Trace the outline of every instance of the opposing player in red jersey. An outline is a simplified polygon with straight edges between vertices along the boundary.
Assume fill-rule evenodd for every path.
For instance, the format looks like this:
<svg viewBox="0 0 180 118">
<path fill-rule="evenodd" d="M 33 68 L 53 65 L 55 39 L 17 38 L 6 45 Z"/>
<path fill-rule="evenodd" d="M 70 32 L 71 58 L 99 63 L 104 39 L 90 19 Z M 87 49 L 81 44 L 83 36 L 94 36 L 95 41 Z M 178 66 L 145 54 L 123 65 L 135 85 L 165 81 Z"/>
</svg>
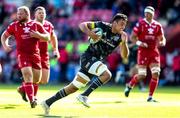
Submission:
<svg viewBox="0 0 180 118">
<path fill-rule="evenodd" d="M 11 46 L 7 42 L 10 36 L 14 36 L 16 41 L 17 51 L 17 57 L 19 64 L 25 83 L 24 85 L 25 91 L 28 97 L 30 102 L 31 108 L 34 108 L 37 104 L 35 100 L 34 99 L 34 88 L 33 83 L 38 83 L 40 80 L 41 74 L 41 70 L 40 55 L 39 50 L 38 43 L 40 39 L 46 41 L 47 41 L 50 39 L 49 35 L 42 26 L 38 23 L 30 19 L 30 13 L 29 8 L 25 6 L 22 6 L 17 9 L 17 21 L 14 22 L 10 24 L 6 30 L 3 33 L 1 37 L 1 41 L 4 48 L 7 52 L 11 50 Z"/>
<path fill-rule="evenodd" d="M 147 6 L 144 11 L 145 15 L 145 18 L 139 21 L 134 28 L 131 36 L 131 40 L 139 46 L 138 51 L 138 55 L 137 59 L 138 63 L 138 74 L 134 76 L 125 89 L 125 96 L 128 97 L 131 90 L 136 84 L 138 81 L 145 78 L 147 74 L 147 72 L 146 68 L 149 67 L 151 71 L 152 75 L 152 77 L 149 86 L 149 96 L 147 100 L 149 102 L 156 102 L 152 97 L 155 90 L 158 84 L 159 77 L 160 71 L 160 55 L 158 49 L 159 46 L 163 46 L 166 44 L 166 40 L 164 36 L 163 30 L 161 24 L 156 21 L 153 19 L 154 15 L 154 8 L 150 6 Z"/>
<path fill-rule="evenodd" d="M 36 99 L 37 101 L 36 97 L 39 86 L 37 85 L 40 83 L 41 84 L 47 84 L 49 80 L 50 72 L 49 56 L 48 49 L 48 42 L 46 41 L 40 40 L 39 43 L 40 54 L 41 62 L 42 71 L 42 75 L 40 80 L 39 83 L 37 83 L 33 83 L 34 89 L 35 87 L 34 92 L 35 101 Z M 54 27 L 49 21 L 45 20 L 46 14 L 45 8 L 40 6 L 35 9 L 35 21 L 43 25 L 44 29 L 50 34 L 50 39 L 53 49 L 53 53 L 55 57 L 56 55 L 56 58 L 59 58 L 60 56 L 58 49 L 58 43 L 56 35 L 54 31 Z M 24 89 L 24 81 L 20 87 L 18 87 L 18 90 L 24 101 L 27 101 L 26 95 Z"/>
</svg>

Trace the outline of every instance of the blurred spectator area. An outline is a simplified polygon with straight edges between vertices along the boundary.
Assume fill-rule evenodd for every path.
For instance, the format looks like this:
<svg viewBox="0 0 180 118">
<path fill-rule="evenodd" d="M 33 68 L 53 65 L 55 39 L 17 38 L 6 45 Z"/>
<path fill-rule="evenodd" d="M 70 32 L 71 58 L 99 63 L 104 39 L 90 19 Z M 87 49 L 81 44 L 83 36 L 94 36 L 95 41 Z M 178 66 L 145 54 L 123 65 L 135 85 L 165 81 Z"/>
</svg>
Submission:
<svg viewBox="0 0 180 118">
<path fill-rule="evenodd" d="M 78 10 L 74 12 L 74 13 L 71 17 L 65 18 L 60 18 L 58 19 L 58 23 L 62 24 L 66 23 L 71 26 L 73 27 L 77 27 L 79 23 L 86 21 L 91 21 L 100 20 L 104 21 L 109 22 L 112 16 L 112 11 L 107 9 L 100 9 L 98 10 Z"/>
</svg>

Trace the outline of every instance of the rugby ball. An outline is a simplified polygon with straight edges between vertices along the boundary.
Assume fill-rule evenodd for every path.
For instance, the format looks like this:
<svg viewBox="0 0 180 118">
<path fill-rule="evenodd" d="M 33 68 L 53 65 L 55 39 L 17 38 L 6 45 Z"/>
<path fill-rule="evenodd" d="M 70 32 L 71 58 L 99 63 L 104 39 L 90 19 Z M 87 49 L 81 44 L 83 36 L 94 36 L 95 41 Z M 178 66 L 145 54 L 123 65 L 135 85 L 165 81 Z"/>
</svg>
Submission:
<svg viewBox="0 0 180 118">
<path fill-rule="evenodd" d="M 103 30 L 100 28 L 94 28 L 92 31 L 96 33 L 98 35 L 102 36 L 103 34 Z M 89 42 L 92 43 L 97 43 L 100 39 L 95 41 L 90 37 L 88 37 Z"/>
</svg>

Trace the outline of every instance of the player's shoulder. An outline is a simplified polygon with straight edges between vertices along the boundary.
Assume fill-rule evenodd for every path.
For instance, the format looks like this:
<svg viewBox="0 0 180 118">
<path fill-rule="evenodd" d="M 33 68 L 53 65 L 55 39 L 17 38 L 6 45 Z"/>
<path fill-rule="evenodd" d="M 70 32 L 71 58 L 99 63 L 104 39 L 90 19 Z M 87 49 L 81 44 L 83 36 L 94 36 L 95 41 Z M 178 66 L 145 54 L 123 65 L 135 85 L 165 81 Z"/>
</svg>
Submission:
<svg viewBox="0 0 180 118">
<path fill-rule="evenodd" d="M 102 21 L 101 21 L 103 25 L 110 27 L 111 27 L 111 23 L 106 22 Z"/>
<path fill-rule="evenodd" d="M 111 23 L 106 22 L 102 21 L 97 21 L 96 23 L 96 27 L 100 28 L 104 30 L 110 28 L 111 27 Z"/>
<path fill-rule="evenodd" d="M 135 26 L 135 27 L 139 27 L 139 26 L 144 24 L 145 22 L 143 18 L 142 18 L 138 19 L 138 20 Z"/>
<path fill-rule="evenodd" d="M 44 21 L 44 25 L 52 27 L 54 27 L 52 23 L 50 21 L 46 20 Z"/>
<path fill-rule="evenodd" d="M 9 26 L 14 26 L 20 23 L 18 22 L 20 21 L 15 21 L 11 23 L 10 22 Z"/>
<path fill-rule="evenodd" d="M 43 22 L 46 24 L 52 25 L 52 23 L 50 21 L 46 20 Z"/>
<path fill-rule="evenodd" d="M 38 25 L 42 26 L 41 23 L 38 22 L 34 20 L 30 20 L 28 23 L 29 26 L 33 26 Z"/>
<path fill-rule="evenodd" d="M 158 26 L 162 27 L 162 26 L 158 21 L 154 20 L 153 19 L 153 24 Z"/>
</svg>

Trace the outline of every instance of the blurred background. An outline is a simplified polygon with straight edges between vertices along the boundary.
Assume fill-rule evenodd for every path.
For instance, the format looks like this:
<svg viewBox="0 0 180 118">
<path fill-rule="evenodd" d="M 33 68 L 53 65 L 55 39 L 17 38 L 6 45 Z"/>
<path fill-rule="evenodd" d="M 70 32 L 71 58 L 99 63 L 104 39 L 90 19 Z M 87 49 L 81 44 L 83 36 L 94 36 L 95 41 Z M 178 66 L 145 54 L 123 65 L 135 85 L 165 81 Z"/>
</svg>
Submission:
<svg viewBox="0 0 180 118">
<path fill-rule="evenodd" d="M 51 73 L 50 78 L 50 84 L 57 84 L 72 81 L 75 75 L 79 68 L 79 58 L 81 54 L 85 51 L 89 44 L 87 40 L 87 36 L 82 33 L 78 28 L 78 24 L 84 21 L 96 21 L 101 20 L 106 22 L 110 22 L 113 15 L 119 12 L 126 14 L 128 17 L 128 24 L 126 28 L 127 33 L 130 35 L 133 27 L 139 19 L 143 18 L 143 11 L 146 6 L 150 5 L 154 7 L 156 11 L 155 15 L 155 19 L 161 23 L 164 29 L 165 34 L 167 41 L 167 45 L 160 48 L 161 54 L 161 73 L 159 86 L 180 86 L 180 0 L 0 0 L 0 35 L 4 30 L 12 21 L 16 20 L 16 11 L 17 7 L 24 5 L 28 6 L 31 11 L 32 20 L 33 18 L 33 13 L 34 9 L 38 6 L 42 6 L 46 8 L 47 14 L 47 19 L 54 25 L 56 34 L 58 38 L 59 44 L 59 50 L 62 57 L 58 60 L 53 58 L 51 45 L 49 45 L 50 59 L 51 68 L 50 69 Z M 131 70 L 136 63 L 136 53 L 137 47 L 132 45 L 129 41 L 130 52 L 129 60 L 122 60 L 118 51 L 114 51 L 105 61 L 112 73 L 113 77 L 110 84 L 126 85 L 124 84 L 129 81 L 131 74 Z M 12 84 L 21 82 L 20 78 L 21 74 L 18 68 L 15 49 L 13 52 L 5 53 L 0 43 L 0 62 L 2 65 L 3 71 L 1 76 L 0 74 L 0 83 L 7 84 Z M 143 84 L 148 85 L 148 76 L 147 79 Z M 13 47 L 16 47 L 12 40 Z"/>
</svg>

